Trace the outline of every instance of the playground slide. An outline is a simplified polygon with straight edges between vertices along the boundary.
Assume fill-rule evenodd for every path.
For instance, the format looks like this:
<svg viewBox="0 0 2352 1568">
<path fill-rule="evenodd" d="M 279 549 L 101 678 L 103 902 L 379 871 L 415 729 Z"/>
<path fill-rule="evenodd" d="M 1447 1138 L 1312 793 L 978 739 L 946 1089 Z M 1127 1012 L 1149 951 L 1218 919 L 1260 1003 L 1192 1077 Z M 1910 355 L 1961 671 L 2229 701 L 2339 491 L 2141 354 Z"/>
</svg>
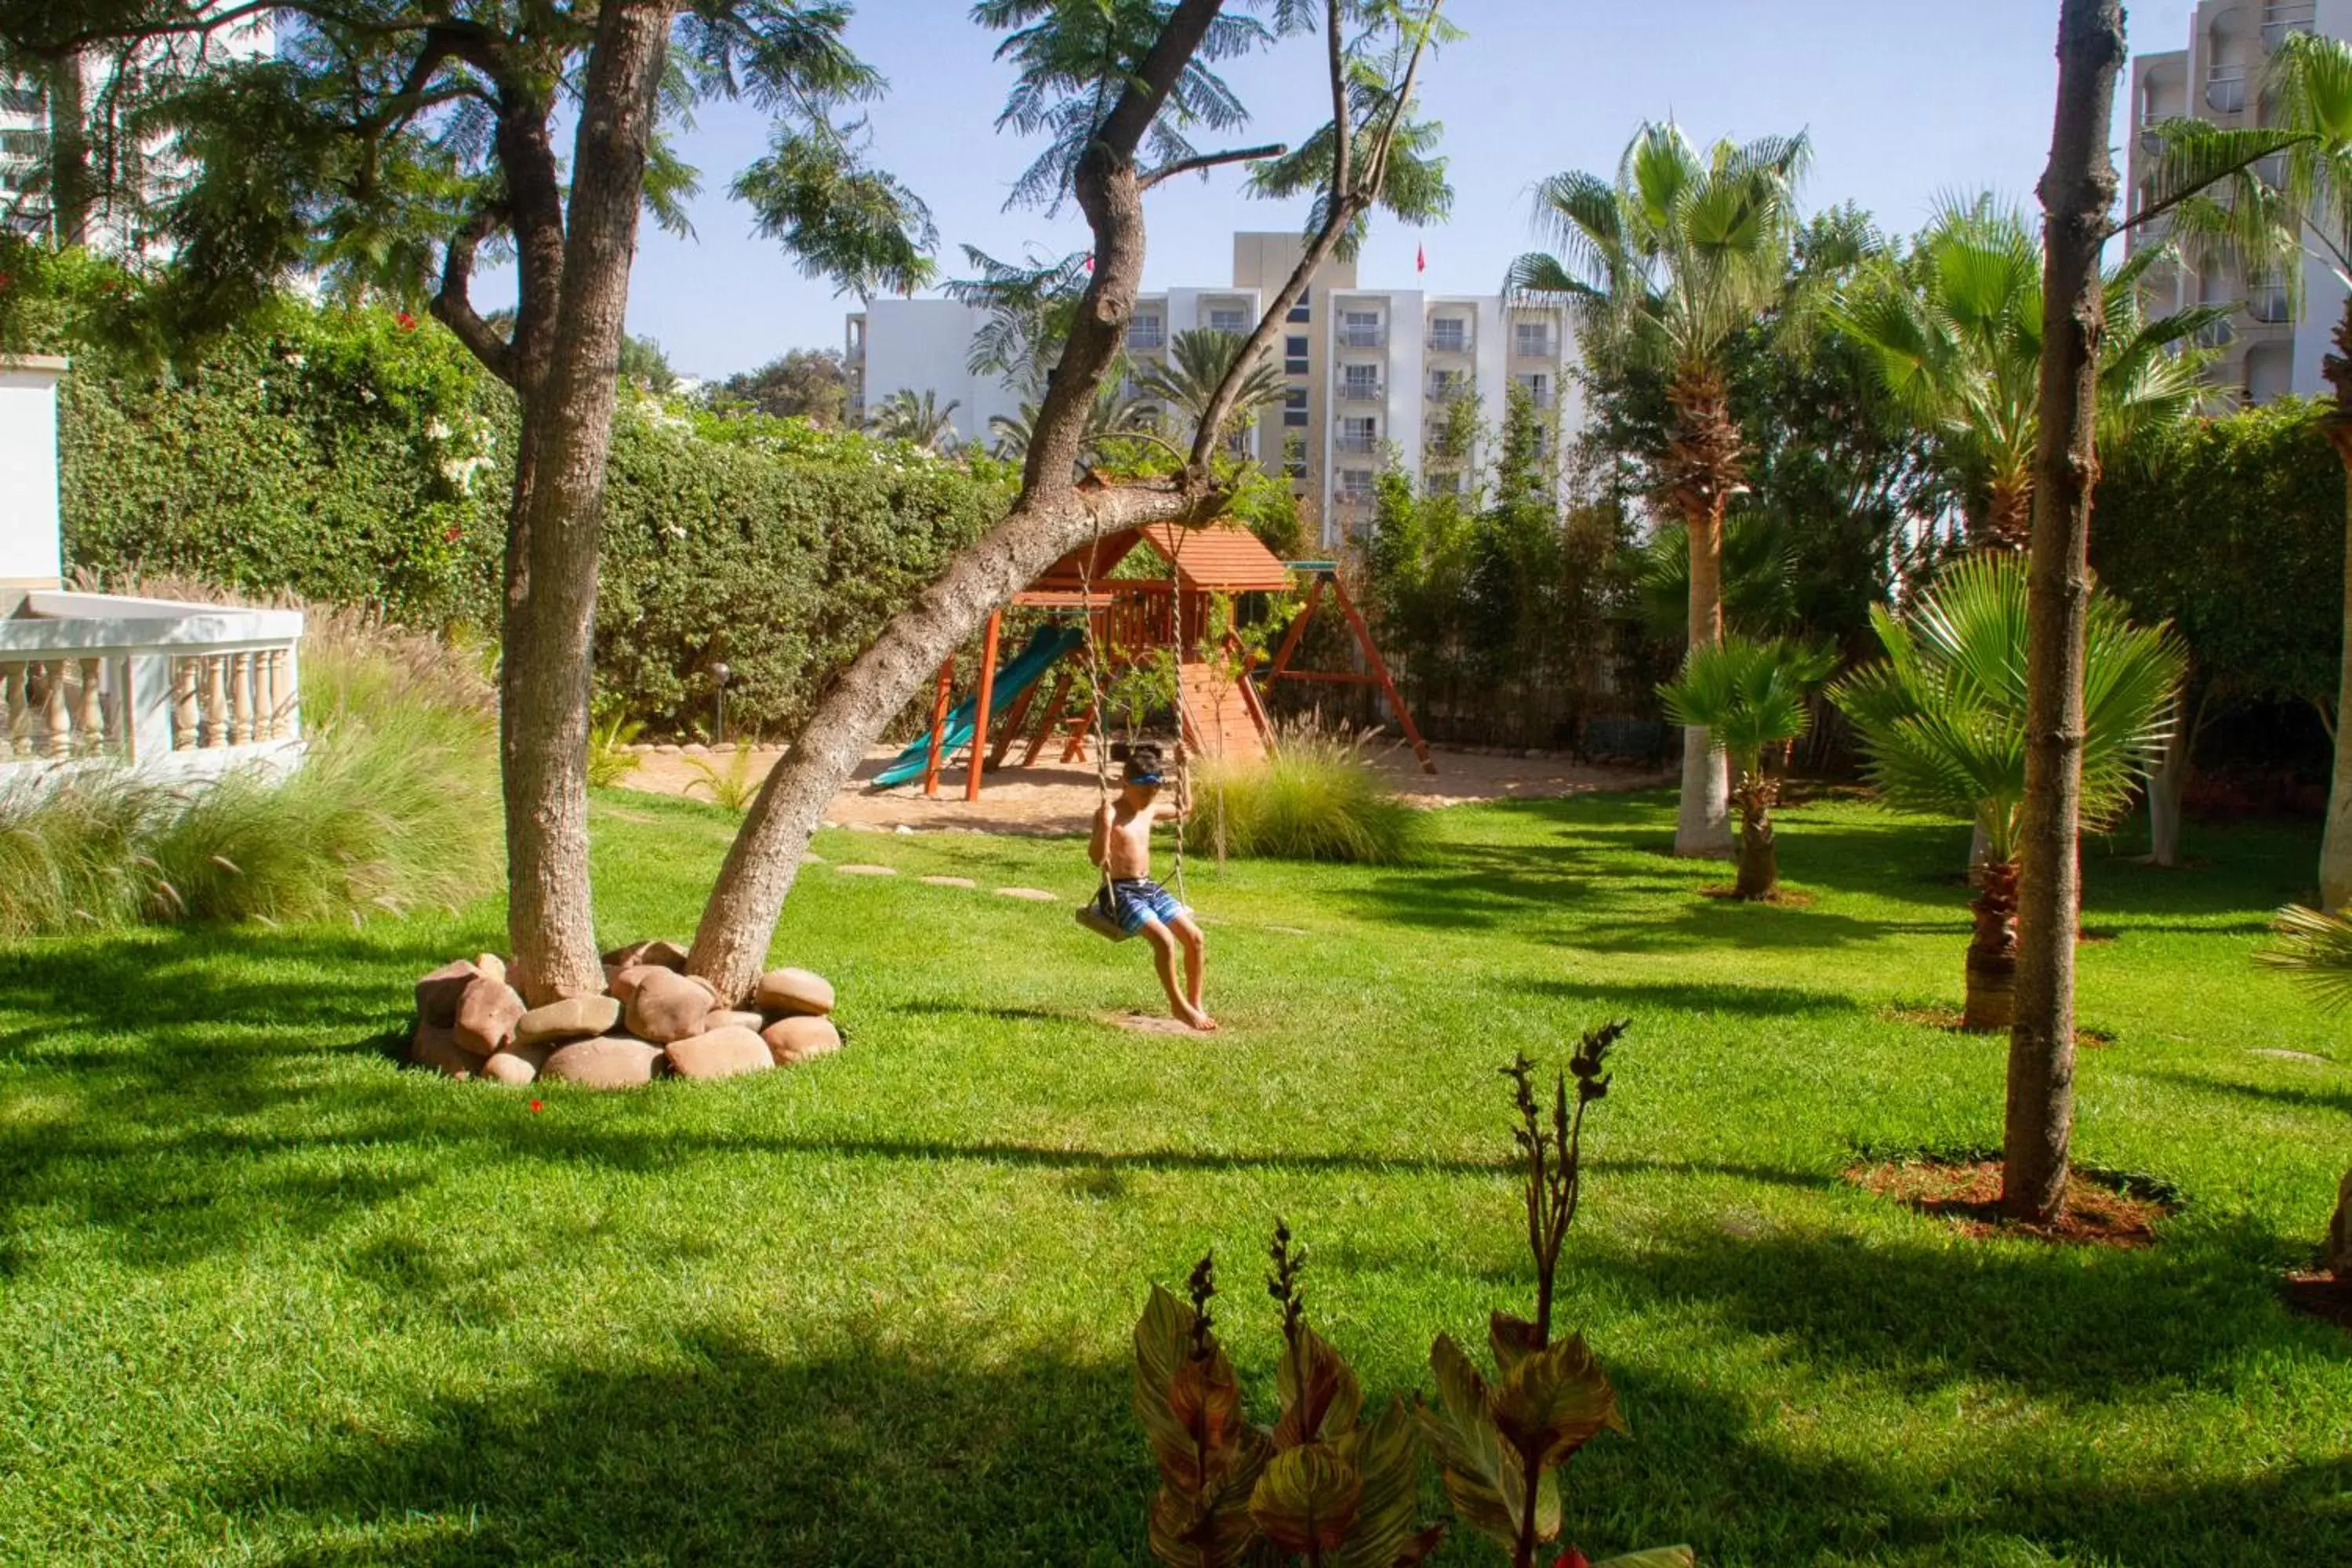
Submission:
<svg viewBox="0 0 2352 1568">
<path fill-rule="evenodd" d="M 1013 702 L 1063 657 L 1081 645 L 1085 634 L 1078 626 L 1048 625 L 1039 628 L 1021 652 L 997 670 L 992 688 L 991 711 L 992 731 Z M 909 744 L 894 763 L 873 780 L 877 787 L 889 787 L 920 779 L 927 768 L 929 742 L 928 731 Z M 952 710 L 942 731 L 941 754 L 943 761 L 969 744 L 973 737 L 977 696 L 965 699 Z"/>
</svg>

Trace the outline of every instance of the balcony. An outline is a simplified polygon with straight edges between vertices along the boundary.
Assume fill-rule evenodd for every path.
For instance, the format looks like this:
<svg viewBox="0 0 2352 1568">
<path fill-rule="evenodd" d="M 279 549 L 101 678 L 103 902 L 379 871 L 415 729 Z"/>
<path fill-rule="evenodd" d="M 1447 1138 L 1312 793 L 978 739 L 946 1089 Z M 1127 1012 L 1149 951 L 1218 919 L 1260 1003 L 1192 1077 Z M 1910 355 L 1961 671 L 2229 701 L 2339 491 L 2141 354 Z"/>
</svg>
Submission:
<svg viewBox="0 0 2352 1568">
<path fill-rule="evenodd" d="M 2243 67 L 2216 66 L 2209 73 L 2204 97 L 2208 108 L 2215 113 L 2236 114 L 2243 111 L 2247 102 L 2247 75 Z"/>
<path fill-rule="evenodd" d="M 1147 320 L 1139 319 L 1130 322 L 1126 337 L 1126 347 L 1129 353 L 1160 352 L 1166 347 L 1165 321 L 1156 318 Z"/>
<path fill-rule="evenodd" d="M 1377 403 L 1385 401 L 1385 387 L 1379 379 L 1353 378 L 1342 378 L 1336 384 L 1335 395 L 1339 402 L 1366 403 Z"/>
<path fill-rule="evenodd" d="M 1538 386 L 1521 382 L 1516 384 L 1516 389 L 1527 395 L 1532 407 L 1538 411 L 1547 411 L 1554 406 L 1557 395 L 1549 386 Z"/>
<path fill-rule="evenodd" d="M 2291 322 L 2294 319 L 2292 303 L 2285 286 L 2274 283 L 2254 284 L 2249 290 L 2244 308 L 2256 322 L 2273 325 Z"/>
<path fill-rule="evenodd" d="M 2310 33 L 2316 30 L 2315 0 L 2271 0 L 2265 5 L 2262 35 L 2264 49 L 2275 51 L 2290 34 L 2297 32 Z"/>
<path fill-rule="evenodd" d="M 2221 321 L 2211 323 L 2192 334 L 2191 341 L 2197 348 L 2219 351 L 2227 349 L 2236 339 L 2236 331 L 2228 321 Z"/>
<path fill-rule="evenodd" d="M 1533 359 L 1553 359 L 1557 357 L 1557 341 L 1549 331 L 1541 333 L 1519 332 L 1514 334 L 1513 353 L 1516 357 Z"/>
<path fill-rule="evenodd" d="M 1377 350 L 1384 348 L 1387 341 L 1385 329 L 1378 325 L 1341 325 L 1336 331 L 1336 342 L 1338 347 L 1344 350 Z"/>
<path fill-rule="evenodd" d="M 1381 439 L 1375 432 L 1341 430 L 1334 435 L 1333 442 L 1334 449 L 1345 453 L 1369 455 L 1379 453 L 1381 446 Z"/>
<path fill-rule="evenodd" d="M 301 751 L 298 652 L 304 617 L 298 610 L 243 608 L 100 595 L 36 590 L 0 629 L 0 782 L 80 763 L 112 762 L 166 778 L 208 778 L 247 764 L 289 763 Z"/>
<path fill-rule="evenodd" d="M 1440 322 L 1433 327 L 1426 342 L 1427 351 L 1433 353 L 1465 354 L 1473 352 L 1473 341 L 1464 323 L 1456 321 L 1451 323 Z M 1453 331 L 1441 330 L 1449 325 Z"/>
<path fill-rule="evenodd" d="M 1430 402 L 1444 405 L 1450 405 L 1460 402 L 1471 395 L 1473 388 L 1468 377 L 1460 375 L 1447 376 L 1432 376 L 1428 384 L 1427 396 Z"/>
</svg>

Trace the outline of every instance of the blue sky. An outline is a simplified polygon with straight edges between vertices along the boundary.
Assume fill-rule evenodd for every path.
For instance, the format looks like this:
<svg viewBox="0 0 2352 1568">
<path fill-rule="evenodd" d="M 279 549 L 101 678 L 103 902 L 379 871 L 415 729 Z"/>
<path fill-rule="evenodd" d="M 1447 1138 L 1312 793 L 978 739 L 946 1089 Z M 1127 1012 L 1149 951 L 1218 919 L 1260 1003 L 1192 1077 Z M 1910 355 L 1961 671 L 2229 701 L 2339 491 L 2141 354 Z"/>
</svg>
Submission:
<svg viewBox="0 0 2352 1568">
<path fill-rule="evenodd" d="M 1476 293 L 1494 289 L 1509 258 L 1528 247 L 1528 187 L 1543 174 L 1570 167 L 1609 171 L 1639 121 L 1672 114 L 1701 139 L 1810 130 L 1817 159 L 1804 193 L 1810 208 L 1853 199 L 1894 230 L 1916 228 L 1939 194 L 1989 187 L 2027 202 L 2046 156 L 2055 82 L 2055 0 L 1452 0 L 1446 10 L 1470 35 L 1427 68 L 1423 105 L 1442 121 L 1457 205 L 1447 224 L 1417 232 L 1384 222 L 1369 243 L 1359 271 L 1366 284 L 1412 285 L 1416 244 L 1426 247 L 1428 289 Z M 951 276 L 968 242 L 1002 256 L 1082 247 L 1083 223 L 1001 208 L 1006 189 L 1034 152 L 1027 141 L 992 130 L 1009 79 L 962 0 L 860 0 L 850 39 L 892 84 L 870 116 L 879 159 L 932 205 Z M 709 105 L 683 146 L 704 177 L 690 241 L 646 230 L 634 278 L 630 330 L 658 338 L 679 370 L 714 377 L 747 368 L 795 346 L 838 345 L 850 300 L 799 276 L 725 194 L 730 178 L 764 145 L 764 118 L 740 106 Z M 1150 197 L 1147 288 L 1225 279 L 1234 229 L 1297 226 L 1302 207 L 1246 200 L 1232 170 L 1161 187 Z M 1319 45 L 1297 39 L 1227 72 L 1254 112 L 1256 140 L 1296 140 L 1320 119 Z M 2129 7 L 2134 47 L 2158 52 L 2184 44 L 2191 0 L 2142 0 Z"/>
</svg>

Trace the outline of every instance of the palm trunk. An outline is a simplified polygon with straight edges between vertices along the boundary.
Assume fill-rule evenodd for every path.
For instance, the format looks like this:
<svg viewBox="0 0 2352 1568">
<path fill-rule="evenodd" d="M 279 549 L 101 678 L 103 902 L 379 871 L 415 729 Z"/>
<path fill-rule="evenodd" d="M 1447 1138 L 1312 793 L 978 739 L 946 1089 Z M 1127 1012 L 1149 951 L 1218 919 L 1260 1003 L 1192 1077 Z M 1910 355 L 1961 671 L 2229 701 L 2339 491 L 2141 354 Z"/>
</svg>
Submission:
<svg viewBox="0 0 2352 1568">
<path fill-rule="evenodd" d="M 2147 798 L 2150 825 L 2150 861 L 2158 867 L 2170 868 L 2178 866 L 2183 796 L 2190 771 L 2198 728 L 2206 700 L 2201 692 L 2186 716 L 2169 736 L 2147 780 Z"/>
<path fill-rule="evenodd" d="M 2337 913 L 2352 903 L 2352 298 L 2348 298 L 2334 336 L 2336 352 L 2326 359 L 2325 371 L 2335 389 L 2335 405 L 2325 426 L 2347 471 L 2347 544 L 2344 567 L 2346 607 L 2334 732 L 2335 752 L 2328 806 L 2319 865 L 2320 893 L 2324 909 Z"/>
<path fill-rule="evenodd" d="M 2013 1026 L 2020 949 L 2016 917 L 2020 872 L 2015 861 L 1990 863 L 1984 868 L 1979 894 L 1971 905 L 1975 928 L 1966 959 L 1966 989 L 1962 1027 L 1972 1032 L 2000 1032 Z"/>
<path fill-rule="evenodd" d="M 2059 41 L 2060 79 L 2051 157 L 2040 188 L 2045 216 L 2044 308 L 2030 574 L 2026 778 L 2021 815 L 2018 955 L 2004 1131 L 2003 1207 L 2013 1218 L 2047 1225 L 2063 1210 L 2073 1118 L 2074 1005 L 2086 616 L 2091 586 L 2086 551 L 2098 466 L 2095 439 L 2099 342 L 2105 328 L 2100 262 L 2118 182 L 2108 147 L 2116 81 L 2126 55 L 2121 0 L 2062 0 Z"/>
<path fill-rule="evenodd" d="M 51 233 L 56 246 L 68 247 L 89 244 L 94 195 L 82 52 L 69 49 L 50 63 L 46 79 L 48 142 L 47 153 Z"/>
<path fill-rule="evenodd" d="M 2347 1171 L 2340 1184 L 2337 1203 L 2330 1223 L 2325 1262 L 2338 1282 L 2352 1286 L 2352 1171 Z"/>
<path fill-rule="evenodd" d="M 1719 646 L 1723 637 L 1721 557 L 1723 528 L 1729 498 L 1740 488 L 1741 435 L 1729 412 L 1725 380 L 1711 365 L 1685 366 L 1669 392 L 1674 409 L 1674 430 L 1666 467 L 1672 498 L 1686 526 L 1689 588 L 1687 637 L 1690 649 Z M 1726 858 L 1731 854 L 1728 758 L 1710 744 L 1705 729 L 1685 728 L 1675 854 L 1687 858 Z"/>
<path fill-rule="evenodd" d="M 2032 488 L 2029 476 L 1997 478 L 1992 481 L 1982 544 L 1991 548 L 2023 551 L 2031 542 Z"/>
<path fill-rule="evenodd" d="M 1737 897 L 1757 902 L 1769 899 L 1777 889 L 1778 881 L 1776 844 L 1770 812 L 1778 794 L 1777 784 L 1759 770 L 1743 773 L 1737 793 L 1742 818 L 1738 847 L 1738 867 L 1735 888 Z"/>
<path fill-rule="evenodd" d="M 543 380 L 525 406 L 501 673 L 502 773 L 509 842 L 509 924 L 517 982 L 532 1003 L 603 990 L 589 881 L 585 763 L 602 510 L 627 293 L 645 170 L 674 0 L 609 0 L 601 12 L 583 97 L 561 267 L 562 283 Z"/>
</svg>

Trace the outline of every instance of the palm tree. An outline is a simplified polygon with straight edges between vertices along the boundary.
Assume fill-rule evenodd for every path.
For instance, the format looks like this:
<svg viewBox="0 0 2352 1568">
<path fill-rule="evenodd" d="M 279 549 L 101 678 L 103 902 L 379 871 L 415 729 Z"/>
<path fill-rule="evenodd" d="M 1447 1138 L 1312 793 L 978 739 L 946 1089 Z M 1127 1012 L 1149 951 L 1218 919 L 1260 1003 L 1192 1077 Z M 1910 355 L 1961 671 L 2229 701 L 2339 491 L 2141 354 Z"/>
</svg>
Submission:
<svg viewBox="0 0 2352 1568">
<path fill-rule="evenodd" d="M 1081 439 L 1078 462 L 1081 468 L 1099 458 L 1101 445 L 1123 432 L 1139 428 L 1139 413 L 1134 401 L 1126 395 L 1117 379 L 1107 378 L 1097 393 Z M 1040 405 L 1036 401 L 1024 402 L 1015 416 L 992 416 L 989 421 L 997 457 L 1017 462 L 1026 458 Z"/>
<path fill-rule="evenodd" d="M 2256 953 L 2257 963 L 2291 973 L 2306 984 L 2324 1006 L 2339 1009 L 2352 1004 L 2352 919 L 2297 906 L 2281 909 L 2275 921 L 2282 945 Z M 2325 1262 L 2340 1285 L 2352 1287 L 2352 1172 L 2347 1172 L 2339 1185 L 2338 1199 L 2328 1231 Z"/>
<path fill-rule="evenodd" d="M 1511 264 L 1505 289 L 1513 299 L 1570 302 L 1583 327 L 1587 353 L 1606 352 L 1665 373 L 1673 411 L 1670 440 L 1658 468 L 1661 487 L 1693 541 L 1688 611 L 1688 645 L 1706 647 L 1721 641 L 1721 544 L 1726 508 L 1743 485 L 1743 439 L 1729 409 L 1726 352 L 1737 335 L 1758 323 L 1782 299 L 1797 228 L 1793 186 L 1811 158 L 1803 134 L 1738 145 L 1723 141 L 1703 153 L 1672 121 L 1643 125 L 1625 152 L 1613 182 L 1588 173 L 1558 174 L 1538 186 L 1534 221 L 1561 254 L 1529 253 Z M 1687 731 L 1676 838 L 1678 855 L 1720 854 L 1730 847 L 1726 771 L 1703 732 Z"/>
<path fill-rule="evenodd" d="M 1167 361 L 1143 365 L 1133 377 L 1138 393 L 1158 399 L 1183 417 L 1183 427 L 1170 436 L 1179 445 L 1189 448 L 1213 398 L 1248 342 L 1243 335 L 1212 329 L 1193 329 L 1176 333 L 1170 342 Z M 1246 429 L 1261 410 L 1280 401 L 1288 386 L 1280 366 L 1268 358 L 1263 358 L 1244 374 L 1224 435 Z"/>
<path fill-rule="evenodd" d="M 958 441 L 951 416 L 961 402 L 952 398 L 941 407 L 934 392 L 927 389 L 919 395 L 910 389 L 902 389 L 889 395 L 867 412 L 867 428 L 881 438 L 904 441 L 942 452 L 951 451 Z"/>
<path fill-rule="evenodd" d="M 1987 195 L 1937 212 L 1906 256 L 1879 258 L 1866 264 L 1831 310 L 1832 324 L 1863 347 L 1894 401 L 1935 445 L 1948 478 L 1986 503 L 1975 542 L 2022 550 L 2030 531 L 2043 313 L 2042 246 L 2021 212 Z M 2229 315 L 2229 308 L 2203 308 L 2147 320 L 2140 307 L 2145 274 L 2172 254 L 2165 246 L 2145 246 L 2103 280 L 2106 321 L 2100 350 L 2096 437 L 2102 450 L 2119 451 L 2147 431 L 2179 423 L 2209 391 L 2200 377 L 2214 353 L 2189 345 L 2194 335 Z"/>
<path fill-rule="evenodd" d="M 1890 805 L 1969 819 L 1982 831 L 1989 847 L 1968 959 L 1964 1028 L 2004 1032 L 2010 1027 L 2016 952 L 2019 828 L 2025 791 L 2028 575 L 2024 560 L 2010 552 L 1966 556 L 1947 569 L 1903 621 L 1874 605 L 1871 615 L 1887 658 L 1853 672 L 1829 693 L 1858 730 L 1869 778 Z M 2081 816 L 2087 827 L 2111 824 L 2128 808 L 2136 779 L 2173 723 L 2187 655 L 2168 626 L 2142 627 L 2130 624 L 2121 602 L 2095 591 L 2087 609 Z"/>
<path fill-rule="evenodd" d="M 1771 811 L 1778 799 L 1779 781 L 1769 769 L 1771 756 L 1805 734 L 1811 721 L 1806 698 L 1827 678 L 1835 663 L 1834 651 L 1811 648 L 1785 640 L 1755 641 L 1734 636 L 1716 647 L 1690 648 L 1678 680 L 1660 688 L 1666 711 L 1674 722 L 1706 731 L 1711 742 L 1727 752 L 1734 774 L 1733 794 L 1741 819 L 1736 896 L 1751 900 L 1769 900 L 1779 885 Z"/>
</svg>

